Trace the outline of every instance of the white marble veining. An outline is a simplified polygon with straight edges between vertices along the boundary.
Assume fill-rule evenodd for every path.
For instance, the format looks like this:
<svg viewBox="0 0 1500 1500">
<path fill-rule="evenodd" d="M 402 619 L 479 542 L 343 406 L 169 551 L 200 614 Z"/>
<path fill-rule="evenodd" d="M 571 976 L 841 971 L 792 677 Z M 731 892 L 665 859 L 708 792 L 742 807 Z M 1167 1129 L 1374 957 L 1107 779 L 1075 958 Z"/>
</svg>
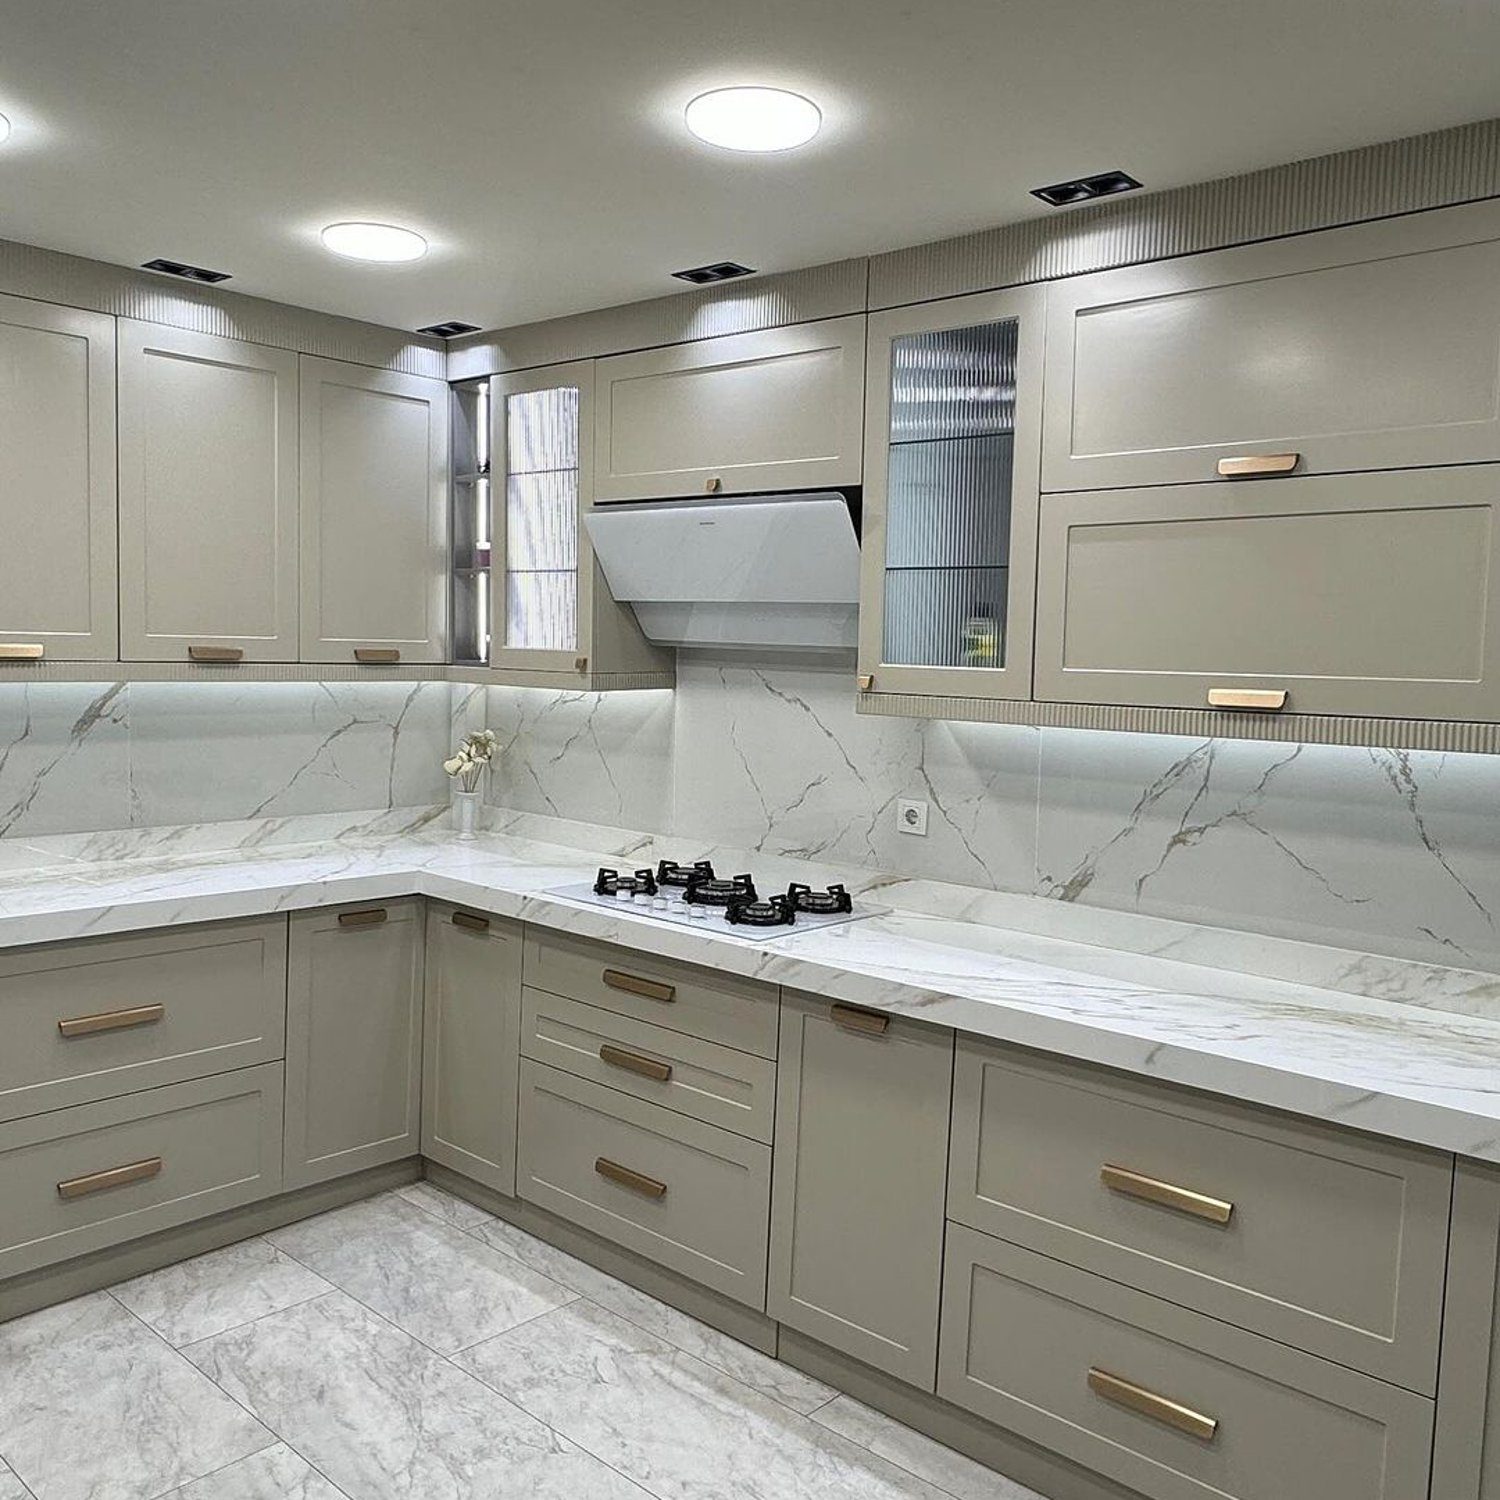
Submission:
<svg viewBox="0 0 1500 1500">
<path fill-rule="evenodd" d="M 341 1492 L 304 1460 L 283 1443 L 272 1447 L 172 1492 L 165 1500 L 346 1500 Z"/>
</svg>

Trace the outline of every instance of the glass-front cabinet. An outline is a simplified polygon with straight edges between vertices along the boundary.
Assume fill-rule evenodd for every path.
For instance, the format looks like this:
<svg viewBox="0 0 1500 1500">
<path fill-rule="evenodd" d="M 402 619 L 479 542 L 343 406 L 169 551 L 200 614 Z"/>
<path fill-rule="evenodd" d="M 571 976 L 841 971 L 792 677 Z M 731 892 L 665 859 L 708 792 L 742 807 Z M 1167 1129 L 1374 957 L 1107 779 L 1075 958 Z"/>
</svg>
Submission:
<svg viewBox="0 0 1500 1500">
<path fill-rule="evenodd" d="M 869 326 L 859 682 L 862 694 L 917 694 L 1024 699 L 1030 696 L 1040 442 L 1042 292 L 1035 287 L 873 314 Z"/>
</svg>

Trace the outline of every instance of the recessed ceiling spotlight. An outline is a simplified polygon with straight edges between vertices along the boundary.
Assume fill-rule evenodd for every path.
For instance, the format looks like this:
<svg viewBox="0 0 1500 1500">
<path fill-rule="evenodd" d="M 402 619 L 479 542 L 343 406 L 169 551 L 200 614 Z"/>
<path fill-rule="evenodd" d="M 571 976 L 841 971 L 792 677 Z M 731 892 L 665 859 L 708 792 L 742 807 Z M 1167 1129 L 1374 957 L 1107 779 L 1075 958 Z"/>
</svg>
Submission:
<svg viewBox="0 0 1500 1500">
<path fill-rule="evenodd" d="M 683 280 L 695 285 L 706 285 L 755 274 L 753 269 L 736 262 L 724 261 L 670 273 L 674 278 Z"/>
<path fill-rule="evenodd" d="M 1083 178 L 1049 185 L 1031 191 L 1032 195 L 1055 207 L 1062 207 L 1141 188 L 1140 182 L 1122 171 L 1115 170 Z"/>
<path fill-rule="evenodd" d="M 231 274 L 193 265 L 168 258 L 159 257 L 142 264 L 141 268 L 147 270 L 206 284 L 214 284 L 231 279 Z"/>
<path fill-rule="evenodd" d="M 709 91 L 694 98 L 686 107 L 685 120 L 689 130 L 702 141 L 727 149 L 746 152 L 777 152 L 801 146 L 818 134 L 822 121 L 821 111 L 811 100 L 790 91 L 763 87 L 733 87 Z"/>
<path fill-rule="evenodd" d="M 391 263 L 415 261 L 426 254 L 428 245 L 424 237 L 414 231 L 396 226 L 370 222 L 340 222 L 325 227 L 321 233 L 322 244 L 331 252 L 349 258 L 367 261 Z"/>
<path fill-rule="evenodd" d="M 417 333 L 443 339 L 449 339 L 471 333 L 480 331 L 479 326 L 459 320 L 448 320 L 416 329 Z"/>
</svg>

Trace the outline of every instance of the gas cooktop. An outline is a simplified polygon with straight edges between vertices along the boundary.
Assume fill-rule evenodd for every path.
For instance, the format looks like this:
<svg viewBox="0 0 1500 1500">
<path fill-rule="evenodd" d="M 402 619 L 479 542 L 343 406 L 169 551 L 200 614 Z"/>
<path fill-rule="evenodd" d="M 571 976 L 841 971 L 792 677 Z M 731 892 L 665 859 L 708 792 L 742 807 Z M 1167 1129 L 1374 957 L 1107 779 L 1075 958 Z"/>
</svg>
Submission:
<svg viewBox="0 0 1500 1500">
<path fill-rule="evenodd" d="M 793 882 L 784 890 L 762 890 L 749 873 L 720 878 L 707 860 L 684 865 L 663 859 L 655 868 L 626 869 L 600 868 L 594 882 L 556 887 L 551 894 L 661 922 L 755 940 L 846 923 L 879 913 L 884 908 L 856 905 L 844 886 L 836 883 L 820 889 Z"/>
</svg>

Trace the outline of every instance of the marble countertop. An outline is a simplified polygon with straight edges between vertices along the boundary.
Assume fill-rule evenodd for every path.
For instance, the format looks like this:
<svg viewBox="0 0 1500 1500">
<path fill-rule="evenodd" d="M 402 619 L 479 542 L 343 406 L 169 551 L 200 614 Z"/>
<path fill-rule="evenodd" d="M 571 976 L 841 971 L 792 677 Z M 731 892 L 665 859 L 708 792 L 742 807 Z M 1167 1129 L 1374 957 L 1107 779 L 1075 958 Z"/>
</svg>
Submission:
<svg viewBox="0 0 1500 1500">
<path fill-rule="evenodd" d="M 997 925 L 897 910 L 838 927 L 750 941 L 661 925 L 643 917 L 571 902 L 546 893 L 620 857 L 493 833 L 467 844 L 421 826 L 297 844 L 256 843 L 195 851 L 190 833 L 133 859 L 103 858 L 87 846 L 53 856 L 0 844 L 0 948 L 409 895 L 422 895 L 955 1028 L 967 1034 L 1014 1043 L 1477 1158 L 1500 1162 L 1500 1022 Z"/>
</svg>

